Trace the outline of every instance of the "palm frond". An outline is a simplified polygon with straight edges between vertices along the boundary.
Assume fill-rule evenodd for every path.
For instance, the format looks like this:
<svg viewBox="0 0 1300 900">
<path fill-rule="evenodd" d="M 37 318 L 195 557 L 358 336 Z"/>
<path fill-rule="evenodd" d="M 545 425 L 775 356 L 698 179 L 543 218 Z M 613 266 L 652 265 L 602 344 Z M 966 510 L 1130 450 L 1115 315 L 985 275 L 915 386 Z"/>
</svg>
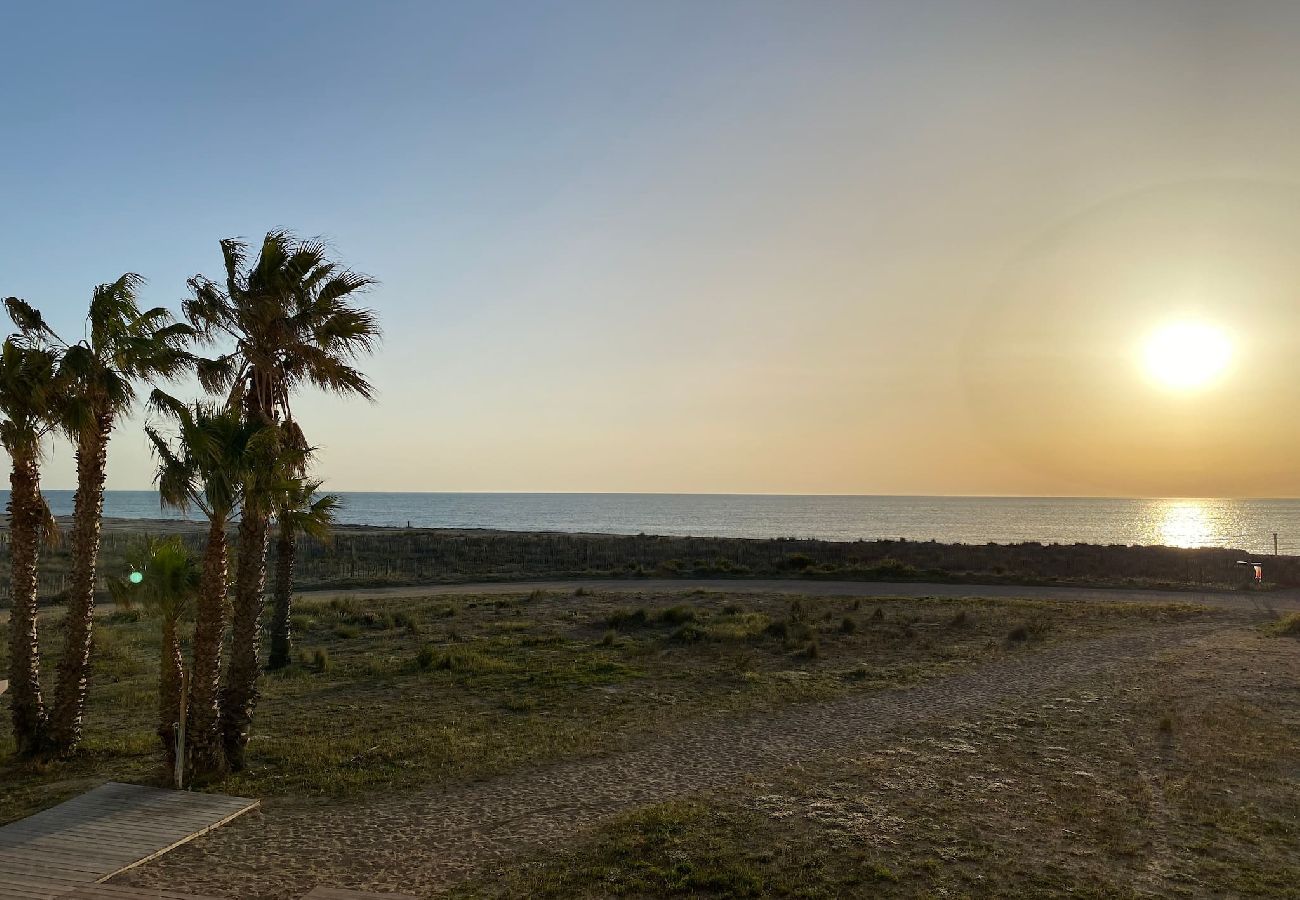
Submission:
<svg viewBox="0 0 1300 900">
<path fill-rule="evenodd" d="M 56 338 L 57 336 L 45 322 L 40 312 L 24 300 L 12 296 L 4 299 L 4 305 L 9 316 L 19 330 L 26 336 L 40 338 Z"/>
</svg>

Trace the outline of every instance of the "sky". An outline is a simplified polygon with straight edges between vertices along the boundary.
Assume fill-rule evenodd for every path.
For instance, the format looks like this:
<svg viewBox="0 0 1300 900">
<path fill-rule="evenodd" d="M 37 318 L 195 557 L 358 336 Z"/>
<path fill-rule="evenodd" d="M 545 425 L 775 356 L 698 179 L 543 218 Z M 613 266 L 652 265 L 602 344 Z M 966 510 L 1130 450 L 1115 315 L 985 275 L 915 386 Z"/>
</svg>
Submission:
<svg viewBox="0 0 1300 900">
<path fill-rule="evenodd" d="M 1288 2 L 999 0 L 862 1 L 318 2 L 2 4 L 6 54 L 0 81 L 0 295 L 26 297 L 66 334 L 78 335 L 92 287 L 131 270 L 148 278 L 142 301 L 179 308 L 188 276 L 220 273 L 219 239 L 285 228 L 326 239 L 341 261 L 380 280 L 368 298 L 386 328 L 382 350 L 363 364 L 379 391 L 376 404 L 306 394 L 295 404 L 330 490 L 1213 496 L 1300 496 L 1300 353 L 1300 66 L 1300 5 Z M 1142 368 L 1144 341 L 1165 326 L 1206 322 L 1232 344 L 1225 371 L 1196 390 L 1169 388 Z M 110 489 L 148 488 L 154 468 L 136 413 L 115 432 L 109 455 Z M 45 469 L 46 488 L 75 487 L 71 448 L 54 441 Z"/>
</svg>

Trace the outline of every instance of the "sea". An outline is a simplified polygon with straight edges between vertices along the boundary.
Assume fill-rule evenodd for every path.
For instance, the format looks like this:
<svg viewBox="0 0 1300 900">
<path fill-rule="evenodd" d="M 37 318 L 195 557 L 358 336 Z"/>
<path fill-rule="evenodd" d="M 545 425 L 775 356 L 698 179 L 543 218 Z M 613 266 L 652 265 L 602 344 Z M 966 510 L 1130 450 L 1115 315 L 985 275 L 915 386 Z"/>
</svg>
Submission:
<svg viewBox="0 0 1300 900">
<path fill-rule="evenodd" d="M 1017 542 L 1168 545 L 1182 547 L 1227 547 L 1259 553 L 1274 551 L 1274 533 L 1281 553 L 1300 553 L 1300 499 L 1211 499 L 1177 498 L 1135 499 L 990 497 L 564 493 L 410 493 L 342 492 L 339 522 L 360 525 L 601 533 L 810 538 L 844 541 L 898 538 L 968 544 Z M 105 516 L 137 519 L 188 518 L 161 508 L 155 491 L 108 491 L 105 500 Z M 55 515 L 71 514 L 73 491 L 46 491 L 48 501 Z M 0 491 L 0 499 L 7 503 L 7 491 Z"/>
</svg>

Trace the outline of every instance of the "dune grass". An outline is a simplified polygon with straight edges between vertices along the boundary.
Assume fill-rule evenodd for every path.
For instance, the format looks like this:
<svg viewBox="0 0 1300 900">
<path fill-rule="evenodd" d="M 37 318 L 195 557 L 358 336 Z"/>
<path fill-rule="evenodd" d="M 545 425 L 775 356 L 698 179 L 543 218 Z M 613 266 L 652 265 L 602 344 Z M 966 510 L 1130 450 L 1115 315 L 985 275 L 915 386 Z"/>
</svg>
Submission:
<svg viewBox="0 0 1300 900">
<path fill-rule="evenodd" d="M 739 713 L 879 688 L 944 673 L 994 657 L 1109 630 L 1218 614 L 1197 607 L 1023 601 L 911 599 L 860 601 L 837 598 L 790 598 L 711 591 L 633 596 L 587 592 L 357 600 L 300 600 L 295 606 L 296 663 L 265 678 L 249 751 L 250 768 L 219 786 L 222 791 L 252 796 L 341 797 L 487 777 L 556 759 L 612 749 L 713 711 Z M 0 822 L 52 805 L 104 780 L 162 781 L 154 720 L 158 645 L 157 624 L 133 612 L 118 612 L 102 620 L 96 631 L 89 719 L 83 751 L 71 760 L 38 767 L 13 760 L 8 718 L 0 723 Z M 57 611 L 42 616 L 43 646 L 60 646 Z M 42 660 L 48 677 L 57 661 L 53 652 Z M 1024 628 L 1025 641 L 1006 640 L 1016 628 Z"/>
<path fill-rule="evenodd" d="M 889 735 L 851 758 L 814 760 L 717 791 L 644 807 L 593 827 L 581 841 L 473 878 L 450 892 L 454 898 L 767 897 L 835 898 L 1231 896 L 1300 898 L 1300 820 L 1296 813 L 1300 782 L 1294 762 L 1300 757 L 1300 660 L 1290 648 L 1244 628 L 1215 642 L 1178 648 L 1140 666 L 1111 670 L 1074 689 L 984 708 Z"/>
</svg>

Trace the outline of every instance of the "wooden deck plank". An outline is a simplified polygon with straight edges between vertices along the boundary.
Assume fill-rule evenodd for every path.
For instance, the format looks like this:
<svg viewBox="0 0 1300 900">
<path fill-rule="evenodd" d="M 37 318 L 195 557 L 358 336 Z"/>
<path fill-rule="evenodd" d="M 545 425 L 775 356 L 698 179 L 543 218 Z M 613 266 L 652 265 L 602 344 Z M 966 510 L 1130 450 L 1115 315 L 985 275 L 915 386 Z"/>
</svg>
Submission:
<svg viewBox="0 0 1300 900">
<path fill-rule="evenodd" d="M 195 900 L 191 895 L 155 889 L 137 889 L 100 884 L 110 877 L 156 857 L 258 806 L 256 800 L 178 791 L 110 782 L 67 802 L 0 829 L 0 900 Z"/>
</svg>

